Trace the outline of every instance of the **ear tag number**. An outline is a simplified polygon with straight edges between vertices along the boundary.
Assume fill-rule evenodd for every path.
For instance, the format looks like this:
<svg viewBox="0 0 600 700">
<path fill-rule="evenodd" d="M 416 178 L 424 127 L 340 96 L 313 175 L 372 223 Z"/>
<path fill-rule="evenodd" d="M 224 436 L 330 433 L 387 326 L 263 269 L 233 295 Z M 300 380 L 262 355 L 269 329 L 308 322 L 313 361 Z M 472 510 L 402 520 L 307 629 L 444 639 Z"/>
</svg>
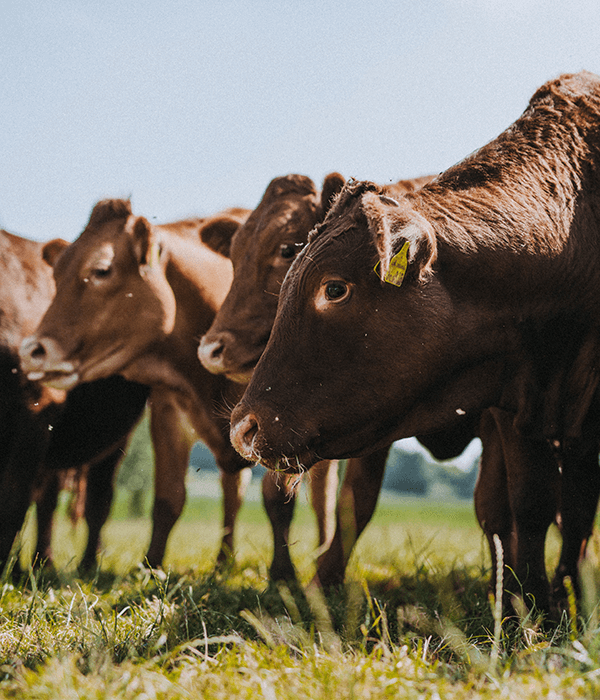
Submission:
<svg viewBox="0 0 600 700">
<path fill-rule="evenodd" d="M 391 258 L 387 273 L 384 279 L 384 281 L 395 286 L 400 287 L 402 284 L 408 265 L 408 253 L 410 245 L 409 241 L 406 241 L 399 252 Z M 379 266 L 379 261 L 374 268 L 376 272 Z"/>
</svg>

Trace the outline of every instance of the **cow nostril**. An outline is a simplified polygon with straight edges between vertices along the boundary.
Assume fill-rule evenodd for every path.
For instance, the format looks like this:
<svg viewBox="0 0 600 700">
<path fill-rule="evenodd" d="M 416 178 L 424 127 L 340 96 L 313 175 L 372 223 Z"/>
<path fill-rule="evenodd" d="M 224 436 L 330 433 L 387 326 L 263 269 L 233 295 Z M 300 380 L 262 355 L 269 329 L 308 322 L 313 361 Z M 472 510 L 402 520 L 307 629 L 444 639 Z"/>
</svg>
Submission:
<svg viewBox="0 0 600 700">
<path fill-rule="evenodd" d="M 223 355 L 224 349 L 224 344 L 222 343 L 218 343 L 213 346 L 210 351 L 210 358 L 213 360 L 218 360 Z"/>
<path fill-rule="evenodd" d="M 258 423 L 254 417 L 250 415 L 247 418 L 247 422 L 246 429 L 244 433 L 242 438 L 244 443 L 249 449 L 253 448 L 254 441 L 258 432 Z"/>
<path fill-rule="evenodd" d="M 255 440 L 259 430 L 258 420 L 252 414 L 248 414 L 243 419 L 232 426 L 230 435 L 232 444 L 238 452 L 247 459 L 252 460 L 256 460 L 257 452 L 255 446 Z"/>
<path fill-rule="evenodd" d="M 42 343 L 38 342 L 35 346 L 30 349 L 30 355 L 32 359 L 43 359 L 46 355 L 46 350 Z"/>
</svg>

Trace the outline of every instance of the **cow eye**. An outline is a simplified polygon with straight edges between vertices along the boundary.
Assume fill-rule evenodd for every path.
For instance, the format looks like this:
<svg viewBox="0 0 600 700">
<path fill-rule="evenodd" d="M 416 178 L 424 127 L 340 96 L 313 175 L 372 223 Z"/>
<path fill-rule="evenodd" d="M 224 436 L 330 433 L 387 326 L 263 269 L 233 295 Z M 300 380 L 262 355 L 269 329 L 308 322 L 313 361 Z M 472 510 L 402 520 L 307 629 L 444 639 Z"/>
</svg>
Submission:
<svg viewBox="0 0 600 700">
<path fill-rule="evenodd" d="M 325 283 L 325 296 L 328 300 L 333 301 L 339 301 L 346 297 L 349 293 L 349 289 L 348 285 L 344 282 L 340 280 L 333 280 Z"/>
<path fill-rule="evenodd" d="M 111 275 L 112 269 L 111 265 L 106 267 L 100 267 L 96 268 L 91 271 L 91 276 L 95 279 L 100 280 L 105 279 Z"/>
<path fill-rule="evenodd" d="M 290 259 L 294 257 L 297 251 L 295 244 L 282 244 L 280 247 L 280 256 L 285 259 Z"/>
</svg>

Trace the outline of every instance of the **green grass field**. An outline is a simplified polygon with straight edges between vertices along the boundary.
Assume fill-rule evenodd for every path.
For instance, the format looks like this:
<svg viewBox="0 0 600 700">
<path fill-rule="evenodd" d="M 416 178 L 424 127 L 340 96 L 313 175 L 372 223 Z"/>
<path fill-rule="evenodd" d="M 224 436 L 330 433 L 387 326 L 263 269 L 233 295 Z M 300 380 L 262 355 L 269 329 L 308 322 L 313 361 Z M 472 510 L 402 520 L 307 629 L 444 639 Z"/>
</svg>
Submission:
<svg viewBox="0 0 600 700">
<path fill-rule="evenodd" d="M 71 698 L 312 698 L 319 700 L 334 698 L 592 698 L 600 696 L 600 634 L 596 610 L 596 573 L 600 559 L 599 542 L 591 542 L 584 610 L 545 632 L 532 620 L 495 620 L 487 591 L 489 558 L 470 503 L 441 503 L 384 496 L 375 517 L 359 543 L 348 570 L 348 586 L 324 599 L 307 587 L 314 571 L 316 529 L 305 496 L 300 497 L 292 534 L 292 553 L 301 585 L 290 589 L 270 585 L 266 576 L 271 554 L 271 534 L 259 500 L 250 498 L 242 509 L 237 537 L 236 562 L 229 570 L 215 573 L 212 566 L 219 542 L 220 503 L 213 498 L 192 498 L 171 537 L 164 571 L 153 572 L 137 565 L 149 540 L 149 520 L 126 520 L 124 499 L 118 499 L 104 534 L 103 570 L 93 579 L 79 579 L 76 573 L 74 553 L 80 554 L 85 534 L 83 524 L 74 529 L 62 516 L 57 523 L 55 540 L 56 572 L 32 572 L 16 584 L 5 576 L 0 589 L 0 697 L 64 699 Z M 558 537 L 552 531 L 547 550 L 549 567 L 557 560 Z"/>
</svg>

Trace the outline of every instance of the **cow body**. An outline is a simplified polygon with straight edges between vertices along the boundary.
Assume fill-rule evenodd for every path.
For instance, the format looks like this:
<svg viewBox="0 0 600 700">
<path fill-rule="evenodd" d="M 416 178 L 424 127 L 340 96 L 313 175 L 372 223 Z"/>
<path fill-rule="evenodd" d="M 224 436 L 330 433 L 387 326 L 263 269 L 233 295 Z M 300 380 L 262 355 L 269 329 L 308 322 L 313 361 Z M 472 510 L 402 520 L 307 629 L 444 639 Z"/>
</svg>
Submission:
<svg viewBox="0 0 600 700">
<path fill-rule="evenodd" d="M 20 370 L 18 352 L 22 340 L 35 329 L 55 294 L 51 268 L 42 259 L 42 244 L 0 230 L 0 403 L 0 495 L 3 505 L 0 521 L 0 566 L 6 563 L 16 534 L 21 527 L 28 507 L 32 499 L 37 503 L 38 538 L 36 550 L 38 561 L 51 559 L 51 527 L 63 470 L 109 474 L 108 484 L 98 484 L 95 479 L 87 491 L 85 513 L 90 532 L 84 562 L 90 565 L 95 559 L 102 520 L 94 510 L 94 504 L 109 502 L 112 476 L 120 460 L 129 433 L 141 415 L 147 398 L 147 388 L 116 378 L 88 385 L 69 395 L 28 380 Z"/>
<path fill-rule="evenodd" d="M 587 438 L 584 463 L 597 474 L 596 402 L 600 284 L 598 254 L 600 79 L 584 72 L 548 83 L 536 93 L 524 115 L 497 139 L 415 193 L 393 200 L 373 183 L 349 183 L 290 270 L 282 287 L 277 318 L 268 344 L 243 399 L 232 415 L 232 440 L 241 453 L 268 466 L 296 470 L 320 459 L 358 456 L 393 439 L 457 427 L 468 417 L 492 406 L 508 408 L 518 430 L 508 434 L 505 420 L 498 418 L 505 446 L 524 439 L 518 450 L 538 466 L 525 472 L 537 485 L 557 484 L 557 462 L 547 453 L 548 437 L 564 446 Z M 559 506 L 560 488 L 551 487 L 532 516 L 544 507 L 542 531 Z"/>
</svg>

